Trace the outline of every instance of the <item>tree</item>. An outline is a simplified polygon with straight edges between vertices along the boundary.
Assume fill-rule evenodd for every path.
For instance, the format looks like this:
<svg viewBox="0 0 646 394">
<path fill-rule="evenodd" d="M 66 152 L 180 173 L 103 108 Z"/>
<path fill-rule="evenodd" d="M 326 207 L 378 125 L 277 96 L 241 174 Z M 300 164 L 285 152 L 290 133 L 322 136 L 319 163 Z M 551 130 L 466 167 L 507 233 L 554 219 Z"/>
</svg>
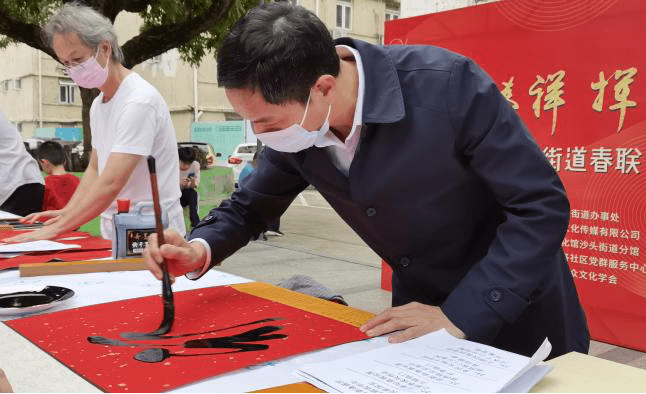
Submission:
<svg viewBox="0 0 646 394">
<path fill-rule="evenodd" d="M 232 25 L 249 9 L 258 4 L 258 0 L 76 0 L 99 11 L 113 22 L 121 11 L 138 13 L 144 21 L 140 34 L 123 43 L 124 66 L 131 68 L 143 61 L 178 47 L 182 60 L 197 66 L 206 54 L 214 54 Z M 46 53 L 56 59 L 54 52 L 43 42 L 40 27 L 61 5 L 73 0 L 0 0 L 0 50 L 13 42 L 21 42 Z M 82 100 L 82 115 L 84 135 L 84 163 L 87 163 L 91 149 L 91 140 L 89 120 L 89 111 L 92 100 L 99 94 L 98 89 L 88 89 L 80 88 Z"/>
</svg>

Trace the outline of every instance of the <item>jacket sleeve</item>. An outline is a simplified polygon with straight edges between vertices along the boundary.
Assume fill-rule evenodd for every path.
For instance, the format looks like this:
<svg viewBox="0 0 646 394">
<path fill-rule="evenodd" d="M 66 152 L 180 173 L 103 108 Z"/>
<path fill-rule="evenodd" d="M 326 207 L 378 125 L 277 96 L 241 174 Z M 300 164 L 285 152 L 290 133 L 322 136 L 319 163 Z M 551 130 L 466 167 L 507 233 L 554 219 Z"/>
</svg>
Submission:
<svg viewBox="0 0 646 394">
<path fill-rule="evenodd" d="M 270 224 L 283 214 L 297 195 L 307 187 L 308 183 L 290 165 L 288 155 L 265 148 L 259 157 L 258 168 L 249 175 L 245 177 L 238 190 L 228 199 L 222 202 L 219 207 L 212 209 L 190 233 L 189 240 L 199 238 L 203 239 L 209 244 L 211 251 L 211 267 L 218 265 L 225 259 L 247 244 L 252 237 L 267 229 Z"/>
<path fill-rule="evenodd" d="M 557 257 L 568 225 L 569 215 L 569 203 L 561 181 L 524 124 L 490 78 L 474 63 L 466 59 L 456 61 L 451 74 L 447 104 L 457 136 L 455 150 L 462 160 L 485 182 L 504 212 L 505 220 L 499 227 L 486 255 L 473 266 L 441 306 L 446 316 L 471 339 L 484 342 L 494 339 L 504 323 L 513 324 L 555 273 L 555 264 L 564 263 Z"/>
</svg>

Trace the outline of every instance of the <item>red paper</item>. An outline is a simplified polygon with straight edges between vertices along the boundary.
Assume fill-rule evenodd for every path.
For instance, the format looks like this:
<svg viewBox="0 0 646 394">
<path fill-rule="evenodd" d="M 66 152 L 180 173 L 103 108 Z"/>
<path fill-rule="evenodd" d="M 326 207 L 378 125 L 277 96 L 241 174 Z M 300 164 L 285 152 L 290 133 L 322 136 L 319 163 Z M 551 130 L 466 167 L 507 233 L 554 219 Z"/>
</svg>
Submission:
<svg viewBox="0 0 646 394">
<path fill-rule="evenodd" d="M 74 245 L 80 245 L 82 249 L 90 249 L 94 250 L 105 249 L 111 249 L 111 241 L 100 237 L 94 236 L 86 232 L 74 231 L 72 232 L 64 233 L 52 239 L 52 240 L 60 243 Z M 33 230 L 4 230 L 0 232 L 0 241 L 3 241 L 4 239 L 13 237 L 20 234 L 31 232 Z"/>
<path fill-rule="evenodd" d="M 28 255 L 24 255 L 9 259 L 0 259 L 0 271 L 12 268 L 16 268 L 23 264 L 31 264 L 66 261 L 83 261 L 111 257 L 112 253 L 111 250 L 74 250 L 64 252 Z"/>
<path fill-rule="evenodd" d="M 252 365 L 264 363 L 289 356 L 367 338 L 354 326 L 238 291 L 228 286 L 175 292 L 175 320 L 172 331 L 167 335 L 181 335 L 225 328 L 269 318 L 280 318 L 281 320 L 253 324 L 206 334 L 165 340 L 135 341 L 119 338 L 122 332 L 151 332 L 158 328 L 162 318 L 161 296 L 154 296 L 97 305 L 10 321 L 6 324 L 102 390 L 110 392 L 160 392 Z M 214 355 L 207 354 L 228 352 L 232 349 L 198 349 L 167 345 L 180 344 L 190 340 L 232 336 L 265 326 L 280 326 L 273 334 L 284 334 L 286 338 L 265 340 L 249 343 L 270 345 L 264 350 Z M 160 348 L 161 343 L 174 355 L 159 363 L 144 363 L 133 358 L 137 353 L 150 348 Z M 87 336 L 101 336 L 126 342 L 151 345 L 148 347 L 127 347 L 90 344 Z M 191 354 L 200 356 L 182 357 Z"/>
<path fill-rule="evenodd" d="M 25 254 L 9 259 L 0 259 L 0 271 L 11 268 L 15 268 L 22 264 L 28 264 L 43 263 L 53 261 L 79 261 L 111 257 L 111 241 L 83 232 L 76 231 L 63 234 L 53 239 L 54 241 L 66 244 L 80 245 L 80 248 L 51 252 L 40 252 Z M 6 231 L 0 231 L 0 241 L 29 231 L 4 230 Z M 81 236 L 82 238 L 67 240 L 67 238 L 76 238 Z"/>
</svg>

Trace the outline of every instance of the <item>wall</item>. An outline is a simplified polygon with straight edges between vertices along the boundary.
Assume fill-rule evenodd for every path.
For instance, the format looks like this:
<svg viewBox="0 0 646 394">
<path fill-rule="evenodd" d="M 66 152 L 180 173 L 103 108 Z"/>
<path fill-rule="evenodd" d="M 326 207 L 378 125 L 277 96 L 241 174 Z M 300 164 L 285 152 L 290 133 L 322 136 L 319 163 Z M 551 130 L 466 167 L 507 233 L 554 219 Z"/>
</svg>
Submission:
<svg viewBox="0 0 646 394">
<path fill-rule="evenodd" d="M 490 2 L 496 0 L 401 0 L 401 18 L 423 15 L 432 13 L 445 11 Z"/>
</svg>

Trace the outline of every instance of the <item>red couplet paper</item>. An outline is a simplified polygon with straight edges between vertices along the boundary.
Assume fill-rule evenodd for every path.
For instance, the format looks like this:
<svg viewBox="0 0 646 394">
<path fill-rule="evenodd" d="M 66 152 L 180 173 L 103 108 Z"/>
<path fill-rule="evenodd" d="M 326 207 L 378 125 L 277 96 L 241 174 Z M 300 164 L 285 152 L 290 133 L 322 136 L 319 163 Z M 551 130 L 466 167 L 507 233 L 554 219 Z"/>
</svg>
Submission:
<svg viewBox="0 0 646 394">
<path fill-rule="evenodd" d="M 93 236 L 88 233 L 75 231 L 59 235 L 52 241 L 74 245 L 80 245 L 82 248 L 77 248 L 51 252 L 38 252 L 25 254 L 12 258 L 4 259 L 0 259 L 0 271 L 12 268 L 16 268 L 22 264 L 29 264 L 44 263 L 54 261 L 79 261 L 111 257 L 111 241 L 95 236 Z M 29 231 L 4 230 L 0 232 L 0 242 L 6 238 L 10 238 Z"/>
<path fill-rule="evenodd" d="M 157 329 L 163 317 L 161 297 L 153 296 L 91 306 L 10 321 L 5 323 L 90 382 L 106 392 L 160 392 L 252 365 L 264 363 L 293 355 L 367 338 L 357 327 L 292 307 L 241 292 L 227 286 L 175 292 L 175 320 L 172 330 L 167 335 L 176 338 L 149 340 L 130 340 L 119 337 L 122 332 L 148 333 Z M 224 348 L 186 348 L 183 344 L 201 339 L 228 338 L 240 336 L 239 342 L 255 345 L 262 344 L 268 345 L 268 349 L 239 352 Z M 169 356 L 161 362 L 147 363 L 134 359 L 135 354 L 153 348 L 165 348 Z M 244 333 L 270 326 L 275 328 L 265 335 L 280 338 L 252 341 L 244 339 Z M 93 344 L 88 342 L 88 336 L 100 336 L 132 344 L 138 347 Z M 195 333 L 202 334 L 183 336 Z"/>
</svg>

